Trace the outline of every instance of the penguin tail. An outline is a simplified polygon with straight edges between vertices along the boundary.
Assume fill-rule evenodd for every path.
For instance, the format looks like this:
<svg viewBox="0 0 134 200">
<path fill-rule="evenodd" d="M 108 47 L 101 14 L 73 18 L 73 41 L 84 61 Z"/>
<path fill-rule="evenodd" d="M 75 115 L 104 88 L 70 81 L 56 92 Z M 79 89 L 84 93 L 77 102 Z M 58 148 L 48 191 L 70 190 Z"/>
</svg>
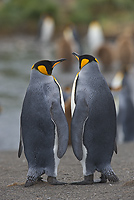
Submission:
<svg viewBox="0 0 134 200">
<path fill-rule="evenodd" d="M 109 181 L 110 182 L 118 182 L 119 180 L 119 179 L 116 175 L 111 167 L 112 166 L 110 166 L 106 167 L 106 168 L 102 170 L 102 172 L 106 177 Z"/>
</svg>

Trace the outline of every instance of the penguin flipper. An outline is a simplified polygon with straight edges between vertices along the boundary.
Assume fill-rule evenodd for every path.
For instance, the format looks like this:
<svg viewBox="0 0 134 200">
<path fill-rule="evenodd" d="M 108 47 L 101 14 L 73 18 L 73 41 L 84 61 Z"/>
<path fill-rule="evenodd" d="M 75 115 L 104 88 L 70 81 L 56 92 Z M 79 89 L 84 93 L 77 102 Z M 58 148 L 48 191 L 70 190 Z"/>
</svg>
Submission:
<svg viewBox="0 0 134 200">
<path fill-rule="evenodd" d="M 20 128 L 20 140 L 18 152 L 18 155 L 19 159 L 22 153 L 23 147 L 22 135 L 21 126 Z"/>
<path fill-rule="evenodd" d="M 73 151 L 76 157 L 79 161 L 81 161 L 83 157 L 83 144 L 82 146 L 83 141 L 83 137 L 84 127 L 87 120 L 88 119 L 89 109 L 85 99 L 82 99 L 79 103 L 79 105 L 77 104 L 74 111 L 71 124 L 71 135 L 72 145 Z"/>
<path fill-rule="evenodd" d="M 58 102 L 53 102 L 51 106 L 50 112 L 51 110 L 51 116 L 52 120 L 54 123 L 57 129 L 58 141 L 58 149 L 57 154 L 58 158 L 62 158 L 65 153 L 67 149 L 69 136 L 68 125 L 65 115 L 65 114 L 61 106 Z"/>
</svg>

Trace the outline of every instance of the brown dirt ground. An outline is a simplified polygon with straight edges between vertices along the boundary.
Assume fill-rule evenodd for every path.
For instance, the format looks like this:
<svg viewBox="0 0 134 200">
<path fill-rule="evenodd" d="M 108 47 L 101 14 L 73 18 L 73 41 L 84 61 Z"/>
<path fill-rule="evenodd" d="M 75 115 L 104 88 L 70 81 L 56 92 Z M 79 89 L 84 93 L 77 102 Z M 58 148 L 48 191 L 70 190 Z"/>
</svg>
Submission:
<svg viewBox="0 0 134 200">
<path fill-rule="evenodd" d="M 48 185 L 46 181 L 47 176 L 43 175 L 44 182 L 36 184 L 28 188 L 24 188 L 24 183 L 26 179 L 27 169 L 27 163 L 25 159 L 24 155 L 19 159 L 17 156 L 17 152 L 0 152 L 0 200 L 27 200 L 25 199 L 32 200 L 63 200 L 61 199 L 68 200 L 91 200 L 89 199 L 98 200 L 134 200 L 134 143 L 127 143 L 125 144 L 118 145 L 118 154 L 113 156 L 112 163 L 112 167 L 120 179 L 119 183 L 110 184 L 109 182 L 102 184 L 97 184 L 82 186 L 69 185 L 55 186 Z M 73 154 L 71 147 L 69 147 L 65 155 L 61 160 L 58 171 L 58 175 L 57 180 L 64 181 L 68 183 L 75 181 L 79 181 L 83 179 L 82 170 L 80 163 L 76 159 Z M 95 178 L 99 178 L 100 175 L 97 171 L 95 174 Z"/>
</svg>

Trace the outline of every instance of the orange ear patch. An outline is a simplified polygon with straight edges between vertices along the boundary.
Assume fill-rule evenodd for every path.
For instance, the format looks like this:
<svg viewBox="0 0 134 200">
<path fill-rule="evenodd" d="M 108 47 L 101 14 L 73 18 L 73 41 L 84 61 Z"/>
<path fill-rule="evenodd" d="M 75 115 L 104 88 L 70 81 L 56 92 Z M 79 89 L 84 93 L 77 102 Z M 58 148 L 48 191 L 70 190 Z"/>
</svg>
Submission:
<svg viewBox="0 0 134 200">
<path fill-rule="evenodd" d="M 48 73 L 45 66 L 44 65 L 40 65 L 39 67 L 38 65 L 38 70 L 42 73 L 46 75 L 48 75 Z"/>
<path fill-rule="evenodd" d="M 82 59 L 81 64 L 81 68 L 84 67 L 88 62 L 89 64 L 89 59 Z"/>
</svg>

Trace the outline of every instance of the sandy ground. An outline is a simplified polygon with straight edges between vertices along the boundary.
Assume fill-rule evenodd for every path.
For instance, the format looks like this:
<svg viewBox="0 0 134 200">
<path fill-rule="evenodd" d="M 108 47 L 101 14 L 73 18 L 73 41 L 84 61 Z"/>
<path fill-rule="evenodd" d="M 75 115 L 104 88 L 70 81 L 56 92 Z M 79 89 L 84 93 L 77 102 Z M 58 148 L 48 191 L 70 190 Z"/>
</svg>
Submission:
<svg viewBox="0 0 134 200">
<path fill-rule="evenodd" d="M 45 181 L 47 177 L 43 175 L 44 182 L 36 184 L 28 188 L 24 188 L 24 183 L 26 179 L 27 169 L 27 163 L 25 159 L 24 155 L 19 159 L 17 156 L 17 152 L 0 152 L 0 200 L 20 200 L 18 199 L 24 200 L 28 199 L 29 200 L 62 200 L 60 199 L 69 200 L 73 200 L 77 199 L 82 200 L 86 199 L 87 200 L 93 199 L 94 200 L 133 200 L 134 198 L 134 143 L 128 143 L 124 144 L 118 145 L 118 154 L 113 156 L 112 163 L 112 167 L 119 178 L 121 182 L 112 184 L 108 183 L 90 185 L 82 186 L 68 185 L 70 184 L 59 186 L 54 186 L 50 185 Z M 69 147 L 65 155 L 61 160 L 58 171 L 58 175 L 57 180 L 64 181 L 68 183 L 75 181 L 79 181 L 83 179 L 82 168 L 80 164 L 73 155 L 71 147 Z M 99 178 L 100 175 L 97 171 L 95 174 L 95 178 Z"/>
</svg>

